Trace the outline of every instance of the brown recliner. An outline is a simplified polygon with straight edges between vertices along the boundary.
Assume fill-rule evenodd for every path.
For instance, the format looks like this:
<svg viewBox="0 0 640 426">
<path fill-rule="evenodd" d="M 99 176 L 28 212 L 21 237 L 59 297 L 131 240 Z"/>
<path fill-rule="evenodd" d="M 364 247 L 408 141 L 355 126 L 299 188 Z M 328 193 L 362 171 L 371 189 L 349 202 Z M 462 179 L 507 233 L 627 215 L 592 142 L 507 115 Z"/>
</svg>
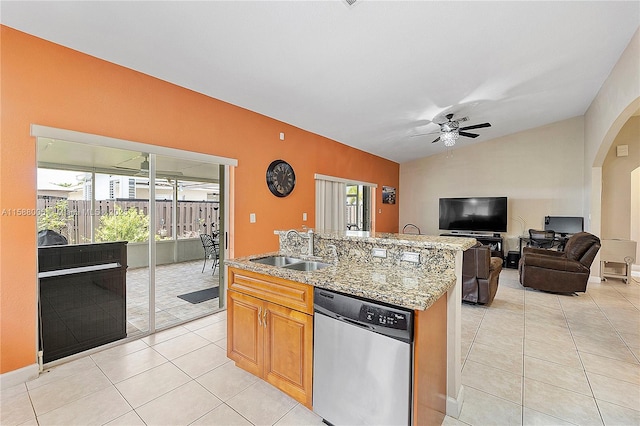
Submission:
<svg viewBox="0 0 640 426">
<path fill-rule="evenodd" d="M 490 304 L 494 298 L 498 288 L 499 280 L 499 275 L 502 269 L 502 259 L 498 257 L 491 257 L 491 250 L 489 246 L 484 246 L 479 243 L 477 245 L 465 251 L 463 255 L 462 288 L 462 300 L 473 303 L 484 304 Z"/>
<path fill-rule="evenodd" d="M 580 232 L 570 237 L 566 244 L 564 252 L 525 247 L 519 265 L 520 282 L 523 286 L 546 291 L 561 293 L 585 292 L 590 273 L 590 267 L 600 247 L 600 239 L 594 235 L 586 232 Z"/>
</svg>

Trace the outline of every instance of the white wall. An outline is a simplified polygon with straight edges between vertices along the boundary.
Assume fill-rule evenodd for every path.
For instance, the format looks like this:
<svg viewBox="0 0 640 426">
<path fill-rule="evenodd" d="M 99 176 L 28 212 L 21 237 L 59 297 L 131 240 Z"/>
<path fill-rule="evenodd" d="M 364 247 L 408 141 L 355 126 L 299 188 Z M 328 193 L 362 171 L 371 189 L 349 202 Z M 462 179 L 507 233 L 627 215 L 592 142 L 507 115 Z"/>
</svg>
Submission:
<svg viewBox="0 0 640 426">
<path fill-rule="evenodd" d="M 640 166 L 640 116 L 635 116 L 630 118 L 618 134 L 606 157 L 602 166 L 602 192 L 601 237 L 607 239 L 631 239 L 631 218 L 640 216 L 640 211 L 632 209 L 632 184 L 631 173 Z M 629 155 L 617 157 L 617 146 L 627 146 Z"/>
<path fill-rule="evenodd" d="M 583 216 L 584 122 L 582 116 L 559 122 L 478 144 L 464 146 L 464 139 L 460 138 L 455 148 L 449 152 L 404 163 L 400 167 L 400 194 L 402 208 L 400 212 L 400 230 L 407 223 L 413 223 L 419 226 L 424 234 L 438 234 L 438 198 L 443 197 L 491 196 L 507 196 L 509 215 L 507 235 L 503 234 L 506 244 L 505 251 L 517 249 L 517 237 L 527 232 L 528 228 L 543 228 L 544 215 Z"/>
<path fill-rule="evenodd" d="M 635 34 L 591 104 L 585 114 L 585 187 L 587 191 L 586 208 L 590 212 L 593 233 L 599 234 L 601 227 L 601 182 L 592 182 L 592 177 L 601 173 L 600 168 L 615 138 L 624 124 L 640 107 L 640 52 L 640 29 Z"/>
<path fill-rule="evenodd" d="M 586 196 L 585 201 L 585 209 L 590 220 L 587 224 L 588 230 L 597 235 L 601 235 L 602 189 L 602 164 L 615 138 L 626 121 L 640 109 L 640 29 L 635 33 L 630 42 L 596 96 L 585 114 L 585 168 L 584 183 Z M 592 266 L 592 275 L 599 275 L 599 257 L 596 258 Z"/>
</svg>

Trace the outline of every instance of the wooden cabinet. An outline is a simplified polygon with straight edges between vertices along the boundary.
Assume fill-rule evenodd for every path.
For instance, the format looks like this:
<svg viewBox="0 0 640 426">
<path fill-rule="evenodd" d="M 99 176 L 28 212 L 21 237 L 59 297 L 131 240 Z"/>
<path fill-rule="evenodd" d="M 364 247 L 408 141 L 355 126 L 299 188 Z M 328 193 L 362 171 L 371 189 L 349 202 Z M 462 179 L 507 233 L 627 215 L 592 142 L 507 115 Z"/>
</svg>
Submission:
<svg viewBox="0 0 640 426">
<path fill-rule="evenodd" d="M 264 328 L 261 320 L 263 308 L 265 301 L 230 290 L 227 293 L 227 355 L 237 363 L 235 364 L 257 376 L 262 377 L 264 353 Z"/>
<path fill-rule="evenodd" d="M 312 404 L 313 330 L 313 295 L 312 286 L 242 270 L 230 268 L 227 298 L 227 356 L 235 361 L 236 365 L 272 384 L 309 408 Z"/>
</svg>

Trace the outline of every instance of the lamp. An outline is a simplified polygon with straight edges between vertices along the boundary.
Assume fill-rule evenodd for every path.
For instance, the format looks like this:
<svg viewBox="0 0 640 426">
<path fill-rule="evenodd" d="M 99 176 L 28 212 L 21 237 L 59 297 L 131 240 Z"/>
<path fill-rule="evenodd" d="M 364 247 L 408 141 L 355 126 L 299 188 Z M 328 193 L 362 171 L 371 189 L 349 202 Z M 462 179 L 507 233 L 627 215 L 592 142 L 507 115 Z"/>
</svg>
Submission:
<svg viewBox="0 0 640 426">
<path fill-rule="evenodd" d="M 457 130 L 454 130 L 450 131 L 445 131 L 441 132 L 440 136 L 440 140 L 442 140 L 445 146 L 450 147 L 454 145 L 455 145 L 456 140 L 459 138 L 459 134 Z"/>
</svg>

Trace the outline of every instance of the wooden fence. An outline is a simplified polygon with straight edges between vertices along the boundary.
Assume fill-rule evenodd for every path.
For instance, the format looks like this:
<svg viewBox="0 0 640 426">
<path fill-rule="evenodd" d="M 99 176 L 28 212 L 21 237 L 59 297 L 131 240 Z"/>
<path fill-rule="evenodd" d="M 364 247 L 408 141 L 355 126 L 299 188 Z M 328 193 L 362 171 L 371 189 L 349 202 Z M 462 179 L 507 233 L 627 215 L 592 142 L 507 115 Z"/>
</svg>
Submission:
<svg viewBox="0 0 640 426">
<path fill-rule="evenodd" d="M 124 210 L 135 208 L 147 215 L 149 214 L 149 202 L 145 200 L 120 199 L 95 200 L 95 210 L 91 210 L 91 202 L 87 200 L 70 200 L 54 197 L 38 197 L 37 208 L 41 216 L 46 208 L 56 209 L 56 202 L 61 201 L 67 201 L 67 214 L 69 218 L 66 229 L 63 229 L 61 233 L 66 236 L 70 244 L 90 242 L 91 230 L 91 216 L 95 217 L 96 228 L 99 226 L 101 215 L 112 214 L 117 206 Z M 187 238 L 196 237 L 201 233 L 211 233 L 212 226 L 219 229 L 219 201 L 177 201 L 177 219 L 176 228 L 178 238 Z M 171 238 L 172 232 L 172 222 L 173 202 L 169 200 L 157 200 L 156 205 L 156 218 L 154 228 L 156 233 L 164 237 Z"/>
</svg>

